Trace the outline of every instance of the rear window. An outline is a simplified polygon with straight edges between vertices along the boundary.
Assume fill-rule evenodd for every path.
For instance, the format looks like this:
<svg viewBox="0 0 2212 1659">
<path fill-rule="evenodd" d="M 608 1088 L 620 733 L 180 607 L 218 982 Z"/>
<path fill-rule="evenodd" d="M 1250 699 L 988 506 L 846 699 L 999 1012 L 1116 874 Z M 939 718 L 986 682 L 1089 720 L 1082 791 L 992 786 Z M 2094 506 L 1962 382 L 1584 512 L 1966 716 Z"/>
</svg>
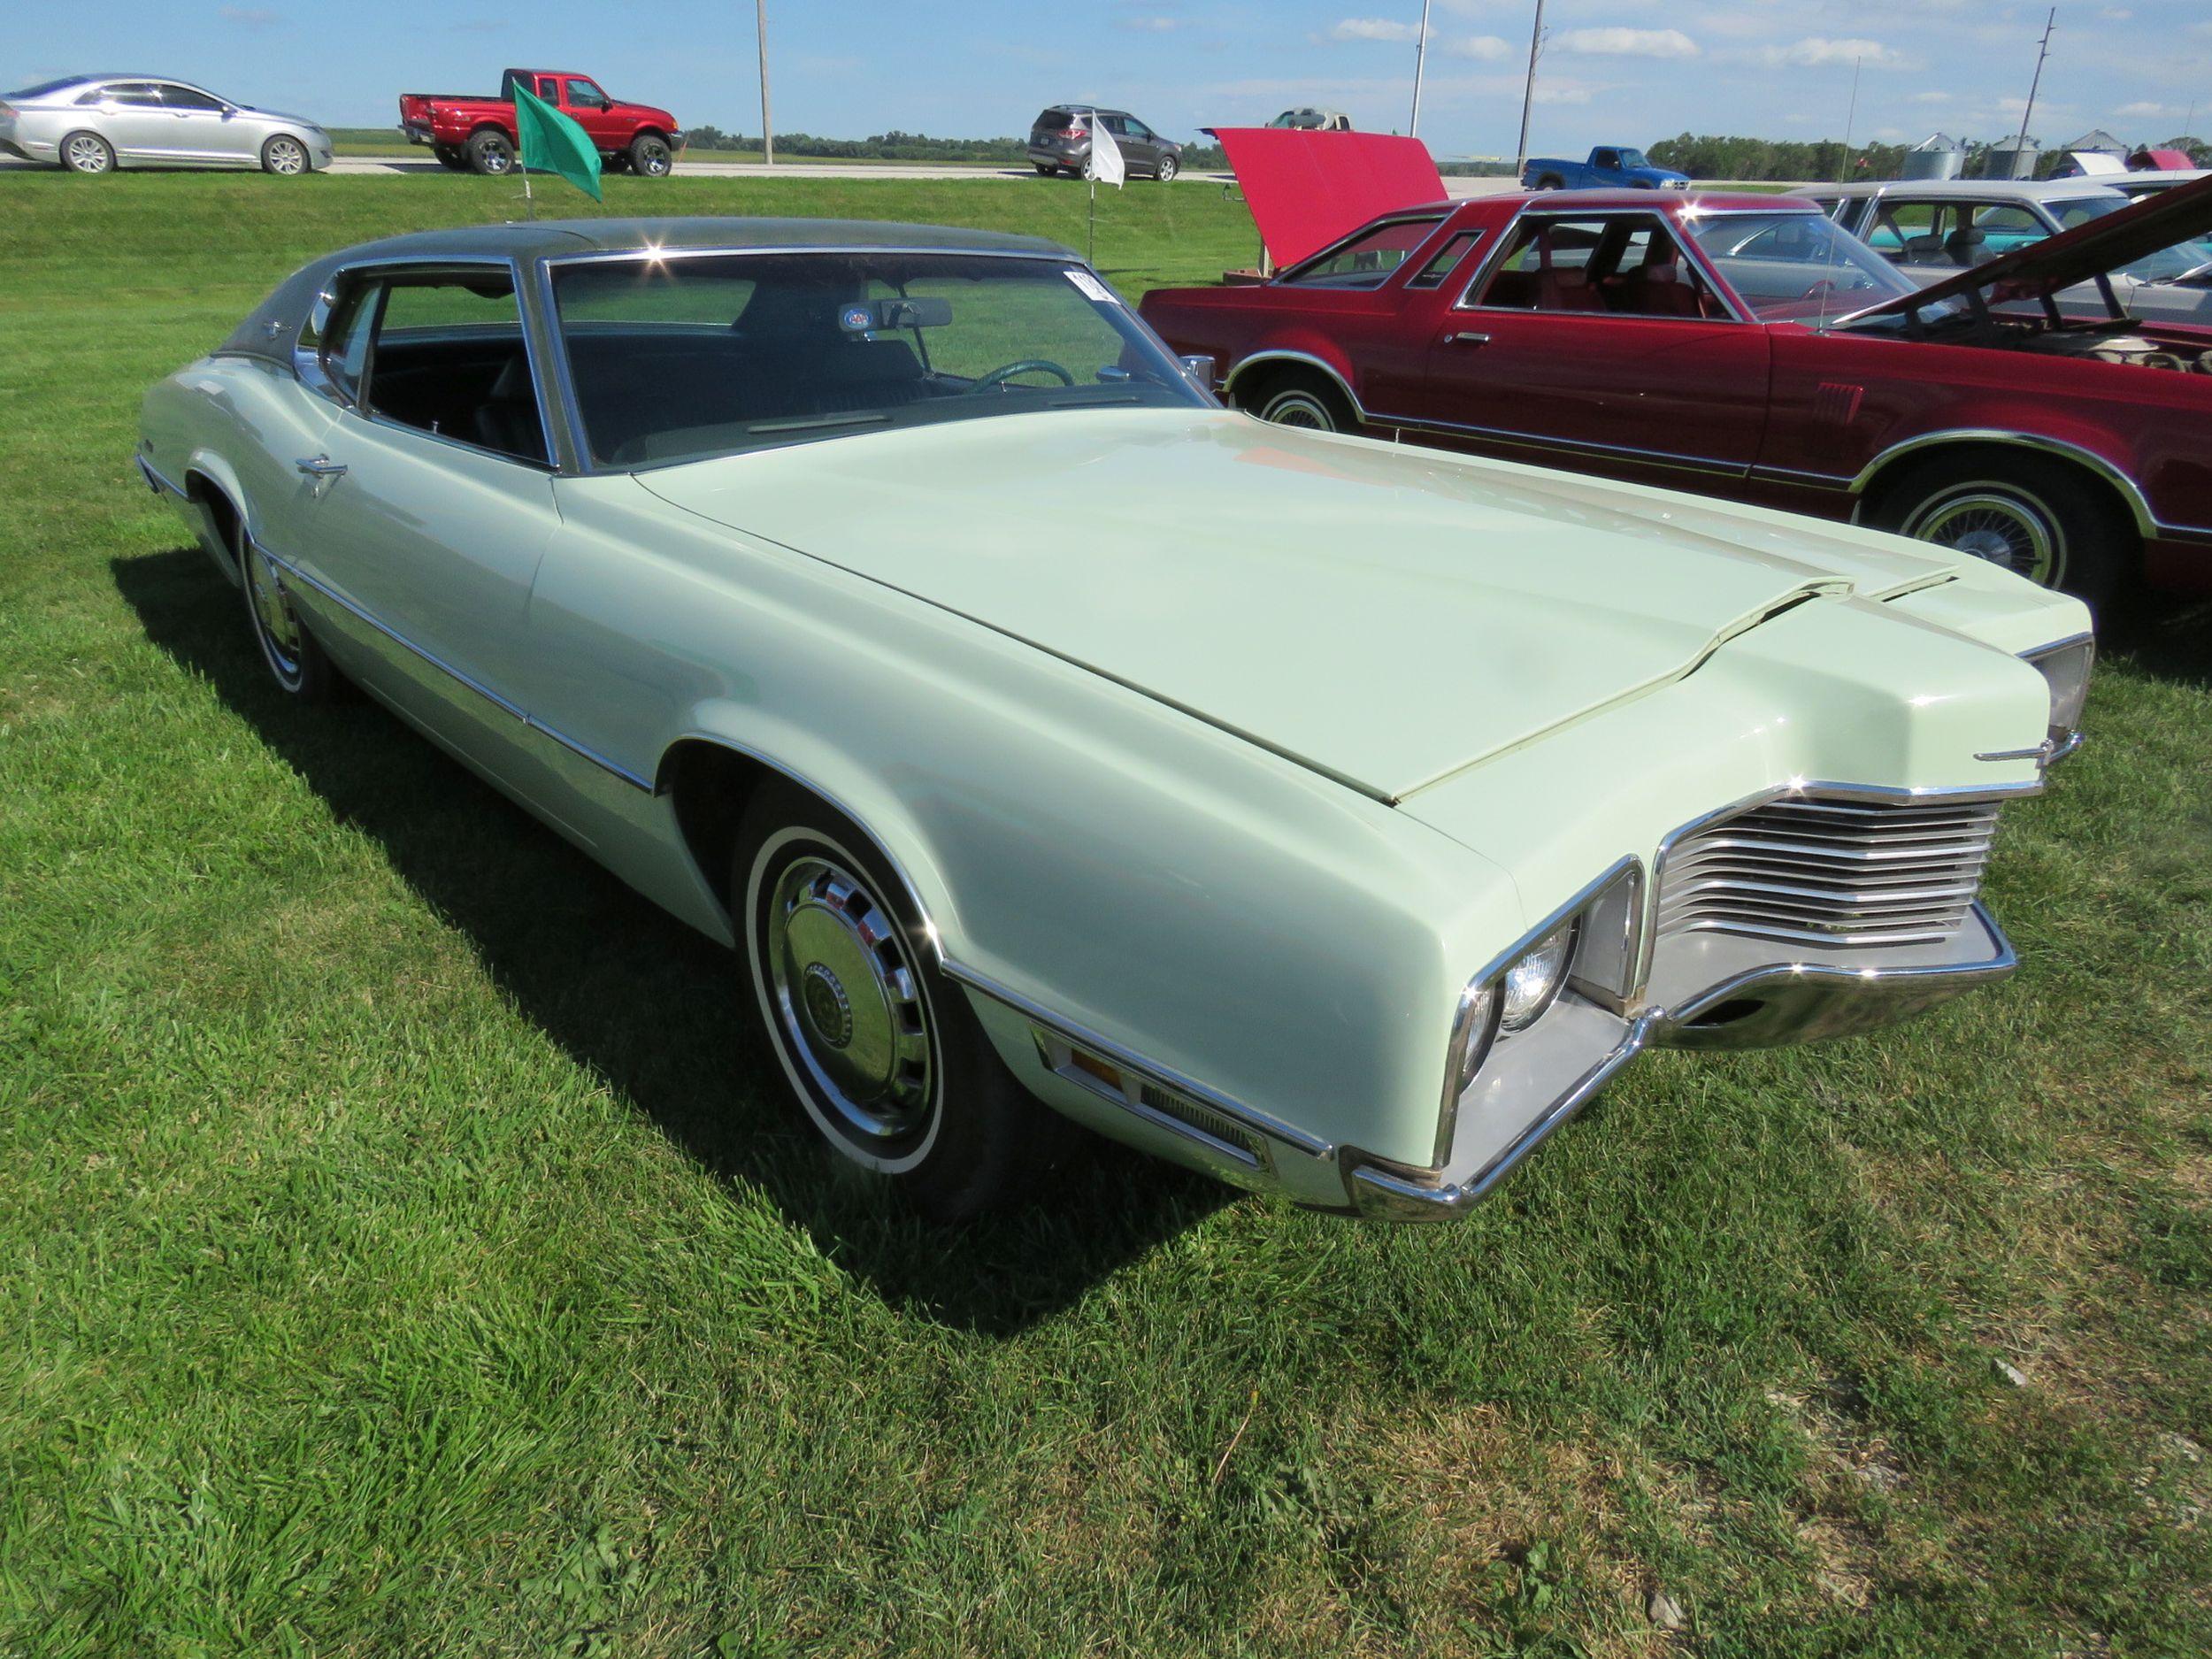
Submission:
<svg viewBox="0 0 2212 1659">
<path fill-rule="evenodd" d="M 1062 108 L 1048 108 L 1041 112 L 1033 124 L 1036 128 L 1064 128 L 1074 124 L 1074 118 L 1068 110 Z"/>
<path fill-rule="evenodd" d="M 79 83 L 81 77 L 68 77 L 42 83 L 0 95 L 0 100 L 29 102 L 45 97 Z"/>
</svg>

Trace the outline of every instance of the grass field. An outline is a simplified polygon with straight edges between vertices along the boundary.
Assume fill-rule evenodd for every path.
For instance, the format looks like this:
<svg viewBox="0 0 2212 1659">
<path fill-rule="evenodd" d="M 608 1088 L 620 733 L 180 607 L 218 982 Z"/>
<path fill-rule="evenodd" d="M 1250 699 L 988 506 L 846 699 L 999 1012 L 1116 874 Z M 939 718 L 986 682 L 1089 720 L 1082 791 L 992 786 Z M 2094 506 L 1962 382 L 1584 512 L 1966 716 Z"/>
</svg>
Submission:
<svg viewBox="0 0 2212 1659">
<path fill-rule="evenodd" d="M 2010 810 L 1990 895 L 2027 963 L 2014 982 L 1880 1038 L 1775 1056 L 1648 1057 L 1463 1226 L 1395 1232 L 1286 1213 L 1117 1155 L 1084 1161 L 1026 1213 L 947 1234 L 915 1224 L 832 1168 L 780 1097 L 727 958 L 652 910 L 368 704 L 298 710 L 264 684 L 241 611 L 128 464 L 141 388 L 214 342 L 293 265 L 348 241 L 514 210 L 503 180 L 10 175 L 0 268 L 0 1655 L 2202 1655 L 2212 1617 L 2212 626 L 2158 626 L 2103 664 L 2085 749 L 2047 797 Z M 953 184 L 699 182 L 684 190 L 610 179 L 607 208 L 860 214 L 1033 230 L 1081 242 L 1081 193 Z M 1218 190 L 1184 187 L 1102 197 L 1100 260 L 1130 292 L 1248 261 L 1251 227 Z M 1678 1634 L 1647 1618 L 1655 1586 L 1684 1610 Z"/>
</svg>

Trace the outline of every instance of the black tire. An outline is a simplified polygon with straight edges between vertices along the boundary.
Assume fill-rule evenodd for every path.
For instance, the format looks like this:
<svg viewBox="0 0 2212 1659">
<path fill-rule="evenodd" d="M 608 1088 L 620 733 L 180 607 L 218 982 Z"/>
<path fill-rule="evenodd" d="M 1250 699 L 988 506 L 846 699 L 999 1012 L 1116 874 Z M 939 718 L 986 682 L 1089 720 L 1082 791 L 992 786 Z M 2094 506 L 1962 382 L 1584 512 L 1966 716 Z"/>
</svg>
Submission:
<svg viewBox="0 0 2212 1659">
<path fill-rule="evenodd" d="M 1171 154 L 1162 156 L 1156 165 L 1155 175 L 1161 183 L 1172 181 L 1179 170 L 1179 163 L 1178 157 Z"/>
<path fill-rule="evenodd" d="M 96 176 L 114 172 L 117 166 L 117 157 L 112 146 L 98 134 L 83 129 L 65 134 L 57 151 L 65 170 L 88 176 Z"/>
<path fill-rule="evenodd" d="M 807 1116 L 837 1154 L 868 1171 L 933 1219 L 956 1222 L 1023 1194 L 1065 1140 L 1066 1121 L 1024 1091 L 998 1056 L 958 987 L 940 972 L 926 930 L 902 884 L 871 841 L 847 819 L 794 785 L 767 783 L 749 804 L 737 839 L 730 889 L 740 922 L 741 961 L 772 1048 Z"/>
<path fill-rule="evenodd" d="M 1965 448 L 1931 455 L 1880 483 L 1865 520 L 1869 525 L 1988 558 L 2047 587 L 2058 588 L 2097 606 L 2111 601 L 2122 581 L 2140 568 L 2140 541 L 2119 507 L 2093 478 L 2064 462 L 2038 459 L 2017 451 L 1985 448 Z"/>
<path fill-rule="evenodd" d="M 342 685 L 342 678 L 291 603 L 284 573 L 244 535 L 234 513 L 222 526 L 243 588 L 250 626 L 265 664 L 279 688 L 301 703 L 319 704 L 334 700 Z"/>
<path fill-rule="evenodd" d="M 311 156 L 303 142 L 288 134 L 278 134 L 265 141 L 260 152 L 260 166 L 265 173 L 280 176 L 306 176 L 313 172 Z"/>
<path fill-rule="evenodd" d="M 1056 176 L 1059 171 L 1057 167 L 1046 164 L 1033 164 L 1037 173 L 1041 176 L 1048 178 Z"/>
<path fill-rule="evenodd" d="M 668 176 L 673 166 L 673 152 L 664 139 L 655 134 L 641 134 L 634 140 L 626 152 L 632 171 L 641 177 L 658 178 Z"/>
<path fill-rule="evenodd" d="M 439 163 L 450 170 L 465 172 L 470 170 L 471 164 L 466 155 L 457 147 L 442 143 L 438 143 L 432 146 L 434 157 Z"/>
<path fill-rule="evenodd" d="M 1559 174 L 1547 173 L 1539 178 L 1534 188 L 1539 190 L 1551 190 L 1563 188 L 1565 181 Z"/>
<path fill-rule="evenodd" d="M 503 132 L 488 128 L 474 133 L 466 142 L 465 151 L 470 169 L 480 175 L 504 176 L 512 171 L 515 158 L 514 146 Z"/>
<path fill-rule="evenodd" d="M 1240 386 L 1234 401 L 1263 419 L 1299 428 L 1339 433 L 1356 433 L 1361 427 L 1356 412 L 1340 388 L 1329 378 L 1315 371 L 1294 368 L 1276 371 L 1255 380 L 1249 388 Z"/>
</svg>

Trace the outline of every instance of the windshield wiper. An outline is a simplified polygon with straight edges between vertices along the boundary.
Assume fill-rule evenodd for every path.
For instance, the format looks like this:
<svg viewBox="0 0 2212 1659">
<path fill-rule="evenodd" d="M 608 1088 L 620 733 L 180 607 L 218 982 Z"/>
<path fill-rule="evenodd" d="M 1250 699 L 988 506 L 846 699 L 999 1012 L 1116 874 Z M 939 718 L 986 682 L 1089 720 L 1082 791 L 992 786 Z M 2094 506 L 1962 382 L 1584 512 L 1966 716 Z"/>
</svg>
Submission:
<svg viewBox="0 0 2212 1659">
<path fill-rule="evenodd" d="M 888 413 L 877 411 L 792 419 L 751 423 L 744 429 L 749 434 L 767 434 L 857 425 L 888 424 L 892 418 Z"/>
</svg>

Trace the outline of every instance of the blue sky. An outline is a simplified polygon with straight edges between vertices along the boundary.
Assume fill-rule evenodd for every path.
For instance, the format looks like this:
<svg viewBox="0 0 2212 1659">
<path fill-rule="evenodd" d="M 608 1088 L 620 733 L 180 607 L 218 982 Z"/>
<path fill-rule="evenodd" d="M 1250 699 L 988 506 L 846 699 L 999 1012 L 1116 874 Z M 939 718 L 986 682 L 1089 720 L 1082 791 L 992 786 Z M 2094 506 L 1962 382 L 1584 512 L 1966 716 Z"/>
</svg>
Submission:
<svg viewBox="0 0 2212 1659">
<path fill-rule="evenodd" d="M 1364 128 L 1403 127 L 1420 0 L 1102 0 L 1053 8 L 1014 1 L 769 0 L 770 41 L 777 126 L 845 137 L 895 128 L 962 136 L 1018 133 L 1044 102 L 1074 96 L 1126 105 L 1166 131 L 1187 136 L 1200 125 L 1262 122 L 1288 104 L 1342 107 Z M 374 4 L 121 0 L 78 8 L 20 1 L 0 27 L 0 88 L 76 71 L 149 70 L 194 78 L 233 97 L 347 126 L 390 124 L 400 90 L 489 90 L 505 63 L 582 69 L 614 92 L 671 107 L 681 121 L 758 131 L 752 0 L 541 0 L 495 7 L 467 0 L 378 0 Z M 1841 133 L 1855 58 L 1863 64 L 1855 135 L 1916 140 L 1932 129 L 1985 137 L 2016 126 L 2046 7 L 1988 0 L 1550 0 L 1532 145 L 1544 152 L 1578 150 L 1594 142 L 1644 142 L 1684 129 L 1809 138 Z M 2200 98 L 2193 130 L 2212 132 L 2212 10 L 2204 0 L 2077 0 L 2062 6 L 2033 127 L 2047 144 L 2099 125 L 2134 140 L 2170 136 Z M 1434 0 L 1422 132 L 1440 155 L 1512 152 L 1533 0 Z"/>
</svg>

